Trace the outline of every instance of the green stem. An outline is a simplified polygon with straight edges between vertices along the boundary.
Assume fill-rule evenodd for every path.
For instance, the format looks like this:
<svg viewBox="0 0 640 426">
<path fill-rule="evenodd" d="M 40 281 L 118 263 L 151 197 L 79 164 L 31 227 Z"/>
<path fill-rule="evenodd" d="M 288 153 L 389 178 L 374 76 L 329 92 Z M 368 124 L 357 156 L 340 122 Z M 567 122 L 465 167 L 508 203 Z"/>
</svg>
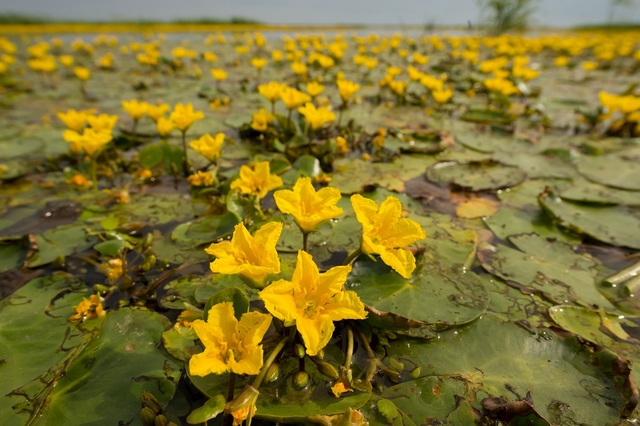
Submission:
<svg viewBox="0 0 640 426">
<path fill-rule="evenodd" d="M 359 248 L 355 250 L 355 251 L 348 255 L 348 256 L 343 263 L 343 265 L 351 265 L 360 254 L 362 254 L 361 248 Z"/>
<path fill-rule="evenodd" d="M 91 158 L 92 175 L 93 189 L 94 194 L 97 195 L 98 191 L 97 186 L 98 186 L 97 177 L 97 166 L 96 159 L 93 155 Z"/>
<path fill-rule="evenodd" d="M 629 279 L 640 275 L 640 261 L 634 264 L 605 279 L 604 282 L 612 285 L 616 285 L 621 283 Z"/>
<path fill-rule="evenodd" d="M 337 127 L 339 128 L 341 125 L 342 118 L 344 109 L 346 108 L 346 103 L 343 103 L 339 110 L 339 114 L 336 126 Z"/>
<path fill-rule="evenodd" d="M 309 253 L 309 243 L 308 239 L 309 235 L 309 232 L 304 232 L 304 231 L 302 232 L 303 236 L 303 250 L 308 253 Z"/>
<path fill-rule="evenodd" d="M 233 372 L 230 373 L 230 378 L 228 392 L 226 401 L 229 402 L 234 399 L 235 384 L 236 378 L 236 374 Z"/>
<path fill-rule="evenodd" d="M 295 333 L 291 332 L 290 335 L 281 339 L 274 348 L 269 354 L 266 359 L 261 370 L 254 380 L 251 386 L 257 390 L 260 386 L 266 375 L 271 365 L 282 350 L 288 342 L 292 341 Z"/>
<path fill-rule="evenodd" d="M 182 137 L 183 157 L 183 171 L 184 177 L 188 177 L 189 176 L 188 163 L 188 158 L 186 142 L 186 131 L 182 131 Z"/>
<path fill-rule="evenodd" d="M 640 287 L 640 275 L 638 275 L 628 280 L 624 285 L 623 290 L 623 294 L 627 297 L 628 297 L 634 294 Z"/>
<path fill-rule="evenodd" d="M 292 113 L 293 109 L 289 109 L 288 111 L 287 122 L 287 131 L 291 131 L 291 121 Z"/>
<path fill-rule="evenodd" d="M 354 346 L 354 337 L 352 328 L 351 328 L 348 324 L 346 328 L 347 332 L 347 346 L 344 365 L 344 368 L 348 370 L 349 369 L 351 364 Z"/>
</svg>

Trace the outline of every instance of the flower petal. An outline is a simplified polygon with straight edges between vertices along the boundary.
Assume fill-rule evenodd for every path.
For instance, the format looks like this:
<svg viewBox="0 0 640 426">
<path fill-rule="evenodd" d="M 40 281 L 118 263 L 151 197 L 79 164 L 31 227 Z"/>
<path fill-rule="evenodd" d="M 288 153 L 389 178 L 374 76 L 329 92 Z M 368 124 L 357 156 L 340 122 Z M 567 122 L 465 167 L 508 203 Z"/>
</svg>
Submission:
<svg viewBox="0 0 640 426">
<path fill-rule="evenodd" d="M 294 283 L 286 280 L 278 280 L 269 285 L 259 293 L 260 298 L 264 301 L 266 309 L 274 316 L 286 322 L 292 322 L 296 319 L 297 311 L 296 301 L 294 297 Z"/>
<path fill-rule="evenodd" d="M 230 370 L 220 355 L 220 352 L 213 348 L 207 348 L 205 351 L 199 354 L 193 355 L 189 361 L 189 370 L 192 375 L 203 376 L 210 374 L 222 374 Z"/>
<path fill-rule="evenodd" d="M 315 287 L 320 275 L 318 268 L 311 255 L 300 249 L 298 252 L 296 266 L 293 273 L 292 281 L 302 290 L 302 289 L 306 290 L 306 294 L 310 295 L 315 293 Z"/>
<path fill-rule="evenodd" d="M 319 276 L 316 283 L 316 291 L 318 295 L 324 295 L 328 299 L 341 291 L 349 273 L 351 272 L 351 266 L 336 266 L 321 274 Z"/>
<path fill-rule="evenodd" d="M 411 278 L 412 273 L 415 269 L 416 265 L 415 257 L 410 251 L 403 249 L 389 249 L 380 253 L 381 258 L 385 264 L 390 266 L 403 277 L 408 279 Z"/>
<path fill-rule="evenodd" d="M 217 329 L 223 334 L 226 341 L 229 342 L 234 340 L 234 336 L 237 332 L 239 323 L 235 316 L 232 302 L 225 302 L 214 305 L 209 311 L 207 322 L 208 328 Z"/>
<path fill-rule="evenodd" d="M 377 204 L 372 200 L 364 198 L 361 194 L 354 194 L 350 199 L 358 221 L 364 226 L 369 226 L 374 224 L 376 220 L 378 209 Z"/>
<path fill-rule="evenodd" d="M 346 319 L 364 319 L 367 314 L 363 303 L 355 291 L 341 291 L 332 298 L 331 302 L 327 305 L 325 307 L 324 313 L 329 316 L 332 321 L 338 321 Z"/>
<path fill-rule="evenodd" d="M 331 338 L 335 328 L 331 319 L 326 314 L 318 317 L 309 319 L 304 317 L 299 317 L 296 322 L 296 327 L 303 339 L 306 349 L 306 353 L 310 356 L 315 356 L 319 351 L 325 347 Z"/>
<path fill-rule="evenodd" d="M 243 358 L 236 360 L 232 358 L 229 362 L 229 367 L 231 371 L 237 374 L 258 375 L 263 364 L 263 350 L 262 346 L 255 346 L 257 347 L 243 348 Z"/>
<path fill-rule="evenodd" d="M 239 322 L 238 329 L 242 347 L 248 350 L 251 350 L 259 345 L 268 329 L 271 323 L 272 319 L 271 315 L 258 312 L 249 312 L 243 314 Z"/>
</svg>

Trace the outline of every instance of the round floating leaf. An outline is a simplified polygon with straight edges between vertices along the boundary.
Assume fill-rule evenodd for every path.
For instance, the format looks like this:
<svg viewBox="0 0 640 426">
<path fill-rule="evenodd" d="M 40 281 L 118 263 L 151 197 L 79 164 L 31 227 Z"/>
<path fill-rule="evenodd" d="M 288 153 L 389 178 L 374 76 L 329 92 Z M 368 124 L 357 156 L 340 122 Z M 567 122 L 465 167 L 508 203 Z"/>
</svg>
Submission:
<svg viewBox="0 0 640 426">
<path fill-rule="evenodd" d="M 456 133 L 456 140 L 463 145 L 474 150 L 485 153 L 491 153 L 505 146 L 513 141 L 513 137 L 492 133 L 478 133 L 474 130 L 464 132 L 464 134 Z"/>
<path fill-rule="evenodd" d="M 448 183 L 466 189 L 476 191 L 500 189 L 515 186 L 523 182 L 526 178 L 526 173 L 517 167 L 504 165 L 493 161 L 484 161 L 461 163 L 453 161 L 439 162 L 428 168 L 426 172 L 427 179 L 433 182 L 442 183 Z"/>
<path fill-rule="evenodd" d="M 536 414 L 553 424 L 616 425 L 622 417 L 629 415 L 637 404 L 637 392 L 629 379 L 629 363 L 608 350 L 593 351 L 583 345 L 582 341 L 573 336 L 560 337 L 549 331 L 543 330 L 537 333 L 531 333 L 512 323 L 503 323 L 489 315 L 469 325 L 466 329 L 443 332 L 438 340 L 420 341 L 412 340 L 410 344 L 402 339 L 391 343 L 388 354 L 417 364 L 425 377 L 436 376 L 445 378 L 457 378 L 465 387 L 458 395 L 468 400 L 476 409 L 483 410 L 481 403 L 483 398 L 505 397 L 507 401 L 529 401 Z"/>
<path fill-rule="evenodd" d="M 508 124 L 513 121 L 513 117 L 498 111 L 485 109 L 472 109 L 467 111 L 464 115 L 460 117 L 461 120 L 474 123 L 487 124 Z"/>
<path fill-rule="evenodd" d="M 41 266 L 49 263 L 61 256 L 66 256 L 86 250 L 93 246 L 97 241 L 96 237 L 87 235 L 84 225 L 78 224 L 57 227 L 35 236 L 37 251 L 30 257 L 26 261 L 26 266 L 31 268 Z"/>
<path fill-rule="evenodd" d="M 123 308 L 108 313 L 98 334 L 68 366 L 66 373 L 51 393 L 46 414 L 47 422 L 51 424 L 115 424 L 137 418 L 141 404 L 141 394 L 145 391 L 151 392 L 161 405 L 166 405 L 173 396 L 181 373 L 179 364 L 160 349 L 161 335 L 170 322 L 162 315 L 146 310 Z M 96 385 L 96 377 L 100 377 L 99 386 Z"/>
<path fill-rule="evenodd" d="M 585 306 L 598 306 L 613 312 L 617 309 L 597 290 L 596 283 L 598 261 L 589 255 L 575 253 L 570 245 L 558 241 L 546 239 L 534 234 L 524 234 L 510 237 L 509 241 L 516 246 L 518 250 L 513 249 L 503 245 L 492 246 L 488 245 L 483 246 L 481 253 L 482 266 L 490 273 L 502 279 L 517 283 L 521 286 L 522 291 L 533 293 L 543 293 L 552 299 L 562 303 L 568 301 Z"/>
<path fill-rule="evenodd" d="M 581 202 L 605 204 L 616 204 L 640 207 L 640 191 L 630 191 L 602 185 L 582 179 L 574 179 L 572 183 L 558 190 L 560 197 L 567 200 Z"/>
<path fill-rule="evenodd" d="M 582 307 L 561 305 L 549 308 L 549 313 L 552 319 L 561 327 L 597 344 L 607 346 L 611 346 L 616 339 L 625 340 L 630 340 L 629 334 L 622 328 L 622 324 L 636 326 L 628 320 L 620 319 L 620 315 L 613 315 L 602 311 L 598 311 Z"/>
<path fill-rule="evenodd" d="M 578 159 L 577 166 L 580 173 L 588 179 L 594 182 L 617 188 L 640 191 L 640 150 L 637 149 L 607 154 L 600 156 L 583 156 Z"/>
<path fill-rule="evenodd" d="M 413 278 L 406 280 L 378 259 L 378 263 L 362 257 L 355 265 L 346 285 L 346 289 L 355 291 L 363 302 L 375 310 L 374 315 L 382 319 L 391 316 L 394 325 L 417 327 L 431 325 L 442 327 L 463 324 L 478 318 L 486 310 L 489 301 L 486 292 L 472 272 L 463 273 L 455 269 L 441 269 L 436 265 L 426 262 L 414 272 Z"/>
<path fill-rule="evenodd" d="M 539 196 L 539 201 L 542 207 L 558 220 L 561 225 L 579 233 L 586 234 L 598 240 L 612 245 L 640 249 L 640 209 L 626 206 L 606 206 L 575 203 L 563 200 L 553 192 L 548 190 Z"/>
<path fill-rule="evenodd" d="M 188 222 L 182 223 L 175 228 L 171 235 L 172 240 L 182 243 L 194 246 L 198 246 L 216 241 L 223 236 L 230 235 L 233 231 L 235 226 L 238 222 L 237 216 L 230 212 L 217 216 L 207 216 Z"/>
<path fill-rule="evenodd" d="M 55 386 L 65 375 L 66 367 L 92 336 L 91 328 L 88 323 L 82 330 L 67 321 L 74 312 L 74 306 L 78 304 L 87 293 L 86 285 L 82 282 L 57 276 L 33 279 L 0 303 L 0 374 L 3 378 L 0 382 L 0 411 L 5 419 L 11 418 L 16 424 L 26 424 L 31 414 L 37 418 L 37 407 L 44 402 Z M 94 323 L 102 320 L 89 320 Z"/>
</svg>

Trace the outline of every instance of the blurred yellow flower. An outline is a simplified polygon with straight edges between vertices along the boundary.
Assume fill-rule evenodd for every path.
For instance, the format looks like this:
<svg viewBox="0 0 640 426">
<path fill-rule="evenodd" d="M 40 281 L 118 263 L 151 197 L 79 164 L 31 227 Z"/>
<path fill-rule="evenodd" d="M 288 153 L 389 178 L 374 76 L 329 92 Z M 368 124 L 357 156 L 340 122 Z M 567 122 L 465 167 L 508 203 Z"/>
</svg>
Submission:
<svg viewBox="0 0 640 426">
<path fill-rule="evenodd" d="M 97 132 L 104 131 L 108 132 L 112 132 L 113 128 L 117 122 L 118 118 L 116 115 L 102 114 L 98 115 L 88 115 L 87 120 L 90 127 Z"/>
<path fill-rule="evenodd" d="M 122 101 L 122 105 L 123 109 L 127 112 L 134 121 L 138 121 L 145 116 L 148 110 L 148 105 L 146 102 L 142 102 L 135 99 L 128 101 Z"/>
<path fill-rule="evenodd" d="M 175 127 L 173 121 L 169 119 L 163 117 L 159 117 L 156 123 L 157 132 L 161 137 L 165 137 L 171 133 Z"/>
<path fill-rule="evenodd" d="M 310 96 L 296 89 L 285 86 L 282 89 L 281 94 L 281 98 L 288 110 L 292 110 L 302 104 L 311 100 Z"/>
<path fill-rule="evenodd" d="M 340 95 L 343 101 L 346 102 L 360 89 L 360 85 L 354 82 L 348 80 L 342 79 L 336 82 L 338 89 Z"/>
<path fill-rule="evenodd" d="M 414 255 L 403 247 L 425 238 L 425 233 L 419 224 L 411 219 L 402 217 L 402 205 L 398 198 L 391 196 L 387 197 L 379 207 L 375 201 L 365 198 L 359 194 L 351 196 L 351 202 L 357 218 L 363 228 L 361 244 L 361 251 L 366 254 L 379 254 L 383 262 L 390 266 L 404 278 L 410 278 L 416 265 Z"/>
<path fill-rule="evenodd" d="M 151 104 L 147 104 L 147 114 L 152 120 L 157 122 L 159 118 L 165 116 L 163 115 L 171 109 L 170 105 L 163 103 L 156 105 Z"/>
<path fill-rule="evenodd" d="M 306 84 L 306 90 L 309 95 L 313 98 L 314 98 L 320 94 L 324 89 L 324 85 L 321 84 L 316 81 L 309 82 L 311 83 Z"/>
<path fill-rule="evenodd" d="M 266 132 L 269 126 L 269 124 L 273 122 L 275 118 L 273 114 L 267 112 L 264 108 L 260 108 L 260 110 L 252 115 L 252 119 L 251 128 L 259 132 Z"/>
<path fill-rule="evenodd" d="M 79 80 L 83 81 L 87 81 L 91 76 L 91 72 L 88 68 L 82 67 L 74 67 L 73 70 L 74 74 Z"/>
<path fill-rule="evenodd" d="M 187 179 L 190 185 L 195 186 L 210 186 L 214 185 L 216 181 L 216 177 L 212 172 L 204 171 L 196 171 L 196 173 L 189 175 Z"/>
<path fill-rule="evenodd" d="M 210 161 L 215 161 L 219 158 L 224 140 L 225 140 L 225 133 L 217 133 L 214 138 L 209 134 L 205 134 L 198 139 L 189 142 L 190 147 Z"/>
<path fill-rule="evenodd" d="M 72 144 L 72 151 L 76 152 L 83 151 L 90 156 L 93 156 L 101 151 L 107 143 L 109 143 L 112 139 L 112 135 L 110 131 L 96 131 L 91 128 L 85 128 L 83 134 L 80 134 L 73 130 L 66 130 L 63 134 L 64 139 Z"/>
<path fill-rule="evenodd" d="M 250 60 L 252 66 L 258 70 L 261 70 L 267 63 L 266 59 L 262 58 L 252 58 L 251 61 Z"/>
<path fill-rule="evenodd" d="M 225 70 L 218 68 L 212 68 L 210 71 L 214 79 L 218 82 L 225 80 L 228 76 L 227 72 Z"/>
<path fill-rule="evenodd" d="M 240 171 L 240 176 L 231 183 L 230 188 L 234 190 L 238 189 L 241 193 L 254 195 L 259 199 L 264 198 L 268 192 L 283 185 L 282 179 L 278 176 L 270 173 L 270 165 L 268 161 L 257 162 L 252 168 L 246 165 L 241 166 Z"/>
<path fill-rule="evenodd" d="M 195 111 L 193 105 L 190 103 L 186 105 L 179 103 L 175 105 L 173 110 L 170 115 L 170 118 L 173 122 L 176 128 L 181 131 L 184 132 L 196 121 L 204 118 L 204 113 L 200 111 Z"/>
<path fill-rule="evenodd" d="M 291 281 L 279 280 L 272 283 L 259 293 L 260 298 L 264 301 L 266 309 L 274 316 L 284 321 L 286 326 L 295 325 L 302 337 L 306 348 L 306 353 L 310 356 L 314 356 L 327 345 L 332 336 L 335 327 L 333 322 L 348 319 L 364 319 L 367 315 L 363 304 L 356 293 L 352 291 L 344 291 L 343 286 L 351 270 L 351 266 L 336 266 L 324 273 L 320 273 L 310 254 L 300 250 L 298 253 L 297 262 Z"/>
<path fill-rule="evenodd" d="M 70 108 L 66 113 L 58 112 L 57 115 L 60 120 L 64 123 L 67 128 L 75 131 L 79 132 L 83 130 L 89 114 L 83 111 L 77 111 Z"/>
<path fill-rule="evenodd" d="M 437 102 L 441 104 L 445 103 L 449 101 L 453 95 L 453 93 L 452 89 L 448 88 L 441 90 L 436 90 L 431 92 L 432 95 L 436 101 Z"/>
<path fill-rule="evenodd" d="M 206 376 L 210 374 L 222 374 L 230 371 L 237 374 L 257 375 L 263 364 L 263 350 L 261 342 L 271 323 L 272 319 L 270 315 L 257 312 L 245 312 L 238 321 L 234 315 L 233 303 L 229 302 L 224 302 L 215 305 L 209 310 L 207 321 L 199 320 L 192 321 L 192 327 L 205 347 L 203 352 L 192 356 L 189 362 L 189 368 L 190 374 L 198 376 Z"/>
<path fill-rule="evenodd" d="M 306 121 L 311 127 L 314 130 L 318 129 L 330 122 L 335 121 L 336 117 L 333 112 L 324 107 L 316 108 L 313 103 L 308 102 L 303 106 L 298 108 L 299 113 L 303 115 Z"/>
<path fill-rule="evenodd" d="M 89 319 L 98 318 L 103 318 L 106 314 L 99 296 L 94 294 L 95 295 L 91 295 L 89 299 L 83 297 L 82 301 L 73 309 L 77 312 L 68 319 L 72 322 L 84 321 Z"/>
<path fill-rule="evenodd" d="M 280 97 L 284 85 L 280 83 L 275 81 L 270 82 L 265 84 L 260 84 L 258 87 L 258 92 L 268 100 L 272 103 L 276 102 Z"/>
</svg>

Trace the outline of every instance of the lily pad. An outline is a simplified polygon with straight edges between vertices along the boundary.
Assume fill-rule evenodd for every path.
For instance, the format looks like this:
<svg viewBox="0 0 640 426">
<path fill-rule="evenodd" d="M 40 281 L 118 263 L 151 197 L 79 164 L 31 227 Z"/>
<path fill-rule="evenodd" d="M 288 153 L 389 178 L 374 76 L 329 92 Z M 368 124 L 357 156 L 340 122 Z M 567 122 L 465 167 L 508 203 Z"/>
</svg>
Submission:
<svg viewBox="0 0 640 426">
<path fill-rule="evenodd" d="M 548 190 L 542 193 L 538 198 L 541 205 L 544 209 L 557 219 L 560 225 L 579 233 L 586 234 L 600 241 L 613 245 L 640 249 L 640 209 L 627 206 L 607 206 L 576 203 L 564 200 L 552 191 Z"/>
<path fill-rule="evenodd" d="M 580 173 L 588 179 L 594 182 L 617 188 L 629 190 L 640 191 L 640 149 L 631 150 L 607 154 L 600 156 L 581 156 L 577 162 L 577 166 Z"/>
<path fill-rule="evenodd" d="M 630 382 L 628 363 L 606 349 L 596 352 L 586 349 L 579 339 L 573 336 L 560 337 L 547 330 L 531 333 L 512 323 L 503 323 L 489 315 L 471 324 L 464 330 L 453 330 L 442 333 L 441 338 L 426 342 L 412 341 L 409 346 L 402 340 L 392 343 L 388 354 L 407 362 L 416 362 L 425 377 L 432 376 L 456 378 L 466 385 L 460 396 L 469 401 L 476 409 L 484 411 L 485 415 L 490 414 L 481 404 L 482 399 L 504 397 L 508 401 L 524 401 L 528 398 L 535 412 L 551 424 L 617 425 L 622 416 L 629 415 L 637 403 L 637 392 Z"/>
<path fill-rule="evenodd" d="M 433 182 L 444 183 L 449 183 L 462 188 L 474 191 L 491 190 L 513 187 L 523 182 L 526 178 L 526 173 L 517 167 L 504 165 L 493 161 L 486 161 L 461 163 L 452 161 L 438 163 L 428 168 L 426 172 L 427 179 Z"/>
<path fill-rule="evenodd" d="M 514 282 L 521 286 L 521 291 L 533 293 L 542 292 L 548 297 L 561 303 L 565 303 L 569 301 L 582 306 L 596 306 L 613 312 L 617 309 L 597 290 L 596 283 L 597 269 L 599 262 L 589 255 L 575 253 L 569 244 L 546 239 L 534 234 L 524 234 L 509 237 L 509 241 L 516 246 L 518 250 L 513 249 L 503 245 L 492 246 L 487 244 L 483 246 L 480 257 L 484 269 L 504 280 Z"/>
</svg>

